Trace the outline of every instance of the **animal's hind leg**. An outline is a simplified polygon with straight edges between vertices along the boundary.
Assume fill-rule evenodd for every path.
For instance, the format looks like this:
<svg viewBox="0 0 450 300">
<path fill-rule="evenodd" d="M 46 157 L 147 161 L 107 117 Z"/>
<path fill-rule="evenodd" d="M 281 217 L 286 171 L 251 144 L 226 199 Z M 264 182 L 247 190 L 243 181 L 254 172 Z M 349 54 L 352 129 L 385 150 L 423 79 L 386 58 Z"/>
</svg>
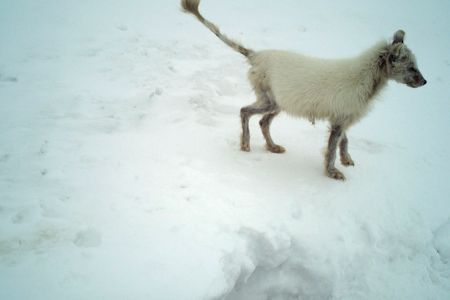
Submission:
<svg viewBox="0 0 450 300">
<path fill-rule="evenodd" d="M 285 152 L 285 148 L 279 145 L 276 145 L 273 141 L 270 134 L 270 126 L 272 121 L 279 113 L 279 111 L 275 111 L 275 112 L 264 115 L 262 119 L 261 119 L 259 123 L 263 134 L 267 144 L 266 145 L 267 149 L 271 152 L 276 153 L 283 153 Z"/>
<path fill-rule="evenodd" d="M 242 128 L 241 141 L 241 150 L 244 151 L 249 152 L 250 150 L 249 139 L 250 141 L 249 122 L 249 118 L 253 115 L 251 114 L 252 110 L 252 106 L 248 106 L 241 108 L 240 114 Z"/>
<path fill-rule="evenodd" d="M 340 157 L 341 163 L 345 166 L 353 166 L 355 165 L 348 152 L 348 139 L 345 132 L 343 132 L 342 135 L 341 140 L 339 144 L 340 152 Z"/>
<path fill-rule="evenodd" d="M 271 99 L 268 95 L 268 91 L 260 88 L 255 90 L 255 92 L 257 97 L 257 101 L 251 105 L 241 108 L 240 114 L 242 127 L 241 144 L 241 150 L 246 152 L 250 151 L 250 147 L 249 143 L 250 139 L 249 124 L 249 118 L 255 114 L 259 114 L 270 113 L 276 111 L 277 106 Z"/>
</svg>

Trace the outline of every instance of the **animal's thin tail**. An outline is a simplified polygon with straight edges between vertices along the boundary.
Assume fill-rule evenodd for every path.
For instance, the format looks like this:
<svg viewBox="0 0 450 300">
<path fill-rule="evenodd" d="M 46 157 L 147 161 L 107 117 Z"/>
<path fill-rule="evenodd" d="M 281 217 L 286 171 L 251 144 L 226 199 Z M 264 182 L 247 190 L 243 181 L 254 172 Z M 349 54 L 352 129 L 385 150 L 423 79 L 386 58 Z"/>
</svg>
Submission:
<svg viewBox="0 0 450 300">
<path fill-rule="evenodd" d="M 192 14 L 218 37 L 226 44 L 238 52 L 247 57 L 255 53 L 253 50 L 244 47 L 220 32 L 219 28 L 214 24 L 205 19 L 200 13 L 198 9 L 199 4 L 201 0 L 181 0 L 181 7 L 183 12 Z"/>
</svg>

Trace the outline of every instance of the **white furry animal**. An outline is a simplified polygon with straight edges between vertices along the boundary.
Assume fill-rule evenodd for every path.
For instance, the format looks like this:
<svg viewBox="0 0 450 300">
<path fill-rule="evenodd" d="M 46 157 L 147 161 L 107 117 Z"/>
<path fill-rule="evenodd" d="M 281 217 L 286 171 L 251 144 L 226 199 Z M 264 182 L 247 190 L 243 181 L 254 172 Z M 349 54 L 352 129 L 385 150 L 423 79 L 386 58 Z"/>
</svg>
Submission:
<svg viewBox="0 0 450 300">
<path fill-rule="evenodd" d="M 250 151 L 249 142 L 250 138 L 248 122 L 250 117 L 255 114 L 264 114 L 260 124 L 269 152 L 282 153 L 286 150 L 273 142 L 269 130 L 271 122 L 280 111 L 284 111 L 293 116 L 308 118 L 313 124 L 317 119 L 330 121 L 331 132 L 325 157 L 325 172 L 328 177 L 345 181 L 344 175 L 335 167 L 336 151 L 339 144 L 341 163 L 345 166 L 355 166 L 348 152 L 348 140 L 345 132 L 349 127 L 367 114 L 371 107 L 375 96 L 384 88 L 390 79 L 414 88 L 425 85 L 426 81 L 418 69 L 415 57 L 403 42 L 405 32 L 399 29 L 394 35 L 392 43 L 381 41 L 356 58 L 335 60 L 314 58 L 291 52 L 278 50 L 256 51 L 244 47 L 221 33 L 217 26 L 206 20 L 198 11 L 200 0 L 181 0 L 181 7 L 184 12 L 192 14 L 226 44 L 245 56 L 251 66 L 248 76 L 257 98 L 256 102 L 241 109 L 240 113 L 242 125 L 241 150 Z"/>
</svg>

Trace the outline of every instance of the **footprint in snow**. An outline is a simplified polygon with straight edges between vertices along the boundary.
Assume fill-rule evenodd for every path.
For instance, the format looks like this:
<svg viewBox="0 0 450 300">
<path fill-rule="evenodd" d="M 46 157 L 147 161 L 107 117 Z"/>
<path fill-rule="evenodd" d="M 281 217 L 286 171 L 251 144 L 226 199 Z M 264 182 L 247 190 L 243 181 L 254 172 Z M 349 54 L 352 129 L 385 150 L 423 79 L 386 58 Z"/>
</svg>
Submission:
<svg viewBox="0 0 450 300">
<path fill-rule="evenodd" d="M 18 78 L 10 76 L 5 76 L 2 74 L 0 74 L 0 82 L 12 82 L 14 83 L 18 82 Z"/>
<path fill-rule="evenodd" d="M 74 240 L 74 244 L 79 247 L 87 248 L 92 247 L 99 247 L 102 241 L 102 236 L 101 232 L 93 228 L 88 228 L 88 229 L 80 231 L 76 234 L 76 236 Z"/>
<path fill-rule="evenodd" d="M 0 162 L 7 162 L 5 161 L 9 160 L 10 156 L 10 154 L 3 154 L 5 155 L 1 155 L 0 158 Z"/>
<path fill-rule="evenodd" d="M 33 211 L 29 209 L 25 209 L 25 210 L 20 211 L 11 218 L 11 222 L 15 224 L 18 224 L 29 223 L 32 221 L 35 214 L 34 211 Z"/>
<path fill-rule="evenodd" d="M 150 94 L 149 99 L 153 98 L 155 95 L 159 96 L 163 94 L 163 89 L 159 87 L 156 87 L 154 92 Z"/>
<path fill-rule="evenodd" d="M 48 141 L 44 141 L 44 143 L 41 147 L 39 151 L 40 154 L 45 154 L 48 150 Z"/>
<path fill-rule="evenodd" d="M 127 31 L 128 29 L 129 28 L 125 25 L 121 24 L 117 24 L 116 27 L 118 29 L 122 31 Z"/>
<path fill-rule="evenodd" d="M 62 216 L 62 214 L 57 202 L 49 201 L 42 201 L 40 205 L 42 218 L 43 217 L 46 218 L 58 218 Z"/>
</svg>

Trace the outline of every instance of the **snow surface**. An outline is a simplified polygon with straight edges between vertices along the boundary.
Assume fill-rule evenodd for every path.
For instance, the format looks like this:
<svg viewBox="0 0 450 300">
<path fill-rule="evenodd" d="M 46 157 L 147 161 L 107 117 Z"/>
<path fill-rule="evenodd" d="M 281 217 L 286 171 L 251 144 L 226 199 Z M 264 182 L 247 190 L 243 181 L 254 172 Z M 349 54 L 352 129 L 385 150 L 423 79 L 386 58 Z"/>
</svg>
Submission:
<svg viewBox="0 0 450 300">
<path fill-rule="evenodd" d="M 251 153 L 239 151 L 239 109 L 255 100 L 245 75 L 248 68 L 243 57 L 227 47 L 196 20 L 179 12 L 178 0 L 65 1 L 61 0 L 31 1 L 0 1 L 0 278 L 0 299 L 151 299 L 257 300 L 274 299 L 450 299 L 450 186 L 449 182 L 450 78 L 450 1 L 403 1 L 203 0 L 200 11 L 227 34 L 254 49 L 287 49 L 321 57 L 352 57 L 401 28 L 407 32 L 405 42 L 414 52 L 428 84 L 416 90 L 392 82 L 372 113 L 348 132 L 354 168 L 339 167 L 347 176 L 347 182 L 334 181 L 324 176 L 322 150 L 327 140 L 327 124 L 319 123 L 314 127 L 308 122 L 280 115 L 271 126 L 274 140 L 288 149 L 282 156 L 266 152 L 256 116 L 251 122 Z"/>
</svg>

